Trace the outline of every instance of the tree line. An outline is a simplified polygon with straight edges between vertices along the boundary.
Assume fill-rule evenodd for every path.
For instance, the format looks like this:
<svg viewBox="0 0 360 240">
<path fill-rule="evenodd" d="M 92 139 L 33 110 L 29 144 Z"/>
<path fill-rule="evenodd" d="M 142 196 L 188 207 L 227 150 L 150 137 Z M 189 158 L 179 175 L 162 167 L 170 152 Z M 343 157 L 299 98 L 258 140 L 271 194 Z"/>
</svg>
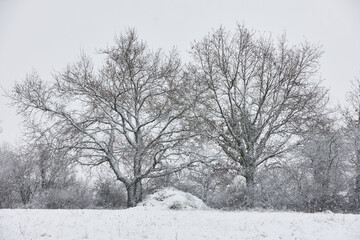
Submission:
<svg viewBox="0 0 360 240">
<path fill-rule="evenodd" d="M 164 186 L 173 186 L 191 192 L 204 200 L 208 205 L 219 208 L 250 208 L 259 207 L 308 211 L 358 211 L 360 204 L 360 168 L 359 125 L 360 91 L 357 80 L 349 96 L 349 107 L 342 109 L 331 109 L 328 103 L 328 90 L 321 85 L 319 60 L 322 54 L 321 47 L 305 42 L 290 47 L 284 35 L 276 39 L 239 25 L 233 32 L 221 27 L 192 43 L 189 62 L 183 64 L 177 51 L 153 50 L 131 29 L 116 37 L 113 46 L 98 51 L 104 59 L 102 67 L 95 68 L 90 58 L 82 54 L 78 62 L 68 65 L 65 70 L 53 74 L 53 80 L 44 80 L 36 73 L 29 74 L 24 82 L 18 83 L 8 95 L 26 121 L 28 143 L 19 149 L 2 149 L 1 154 L 3 197 L 1 207 L 21 205 L 53 207 L 63 200 L 66 206 L 82 207 L 99 206 L 105 207 L 136 206 L 147 193 Z M 77 172 L 81 165 L 103 170 L 91 184 L 81 182 Z"/>
</svg>

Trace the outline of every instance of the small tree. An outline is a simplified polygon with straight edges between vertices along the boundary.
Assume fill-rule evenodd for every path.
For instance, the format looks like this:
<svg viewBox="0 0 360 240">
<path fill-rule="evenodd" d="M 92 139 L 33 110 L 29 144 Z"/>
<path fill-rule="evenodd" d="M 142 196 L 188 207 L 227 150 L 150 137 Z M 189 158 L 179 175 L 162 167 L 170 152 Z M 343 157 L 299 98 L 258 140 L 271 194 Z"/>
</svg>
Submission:
<svg viewBox="0 0 360 240">
<path fill-rule="evenodd" d="M 40 121 L 58 136 L 63 146 L 70 150 L 82 164 L 94 166 L 107 163 L 117 179 L 126 186 L 128 198 L 127 207 L 135 206 L 142 198 L 142 180 L 146 178 L 156 178 L 177 171 L 190 164 L 182 147 L 191 136 L 192 125 L 183 120 L 191 116 L 190 111 L 196 101 L 196 96 L 189 94 L 192 90 L 188 83 L 186 76 L 182 71 L 180 60 L 177 53 L 173 51 L 166 55 L 159 51 L 150 51 L 145 43 L 139 40 L 135 31 L 131 30 L 116 38 L 114 46 L 101 51 L 105 56 L 104 66 L 97 72 L 89 59 L 83 56 L 78 63 L 69 66 L 64 72 L 55 74 L 55 82 L 47 83 L 43 81 L 35 74 L 28 76 L 25 83 L 16 85 L 12 95 L 13 102 L 25 116 L 31 116 L 34 121 Z"/>
<path fill-rule="evenodd" d="M 254 203 L 255 174 L 257 167 L 270 159 L 278 157 L 290 149 L 295 141 L 294 134 L 299 134 L 305 130 L 308 123 L 321 113 L 326 101 L 326 93 L 313 78 L 319 67 L 318 61 L 321 54 L 319 48 L 306 43 L 293 47 L 287 46 L 285 37 L 281 37 L 277 43 L 266 37 L 256 38 L 255 33 L 250 31 L 243 26 L 238 26 L 233 34 L 223 28 L 219 28 L 193 44 L 191 52 L 194 60 L 192 64 L 195 76 L 207 90 L 203 97 L 202 107 L 199 111 L 199 119 L 202 124 L 201 132 L 210 139 L 218 144 L 229 158 L 242 168 L 242 175 L 246 178 L 247 192 L 247 207 L 252 207 Z"/>
</svg>

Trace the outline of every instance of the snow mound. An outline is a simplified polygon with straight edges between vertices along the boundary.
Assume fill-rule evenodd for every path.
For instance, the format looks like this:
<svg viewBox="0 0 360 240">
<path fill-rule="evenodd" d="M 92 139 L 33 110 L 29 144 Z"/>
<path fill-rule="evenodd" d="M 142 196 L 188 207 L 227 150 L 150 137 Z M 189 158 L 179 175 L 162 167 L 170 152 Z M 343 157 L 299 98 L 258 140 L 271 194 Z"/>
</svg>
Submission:
<svg viewBox="0 0 360 240">
<path fill-rule="evenodd" d="M 146 197 L 146 199 L 141 203 L 137 206 L 151 207 L 149 208 L 159 209 L 164 210 L 162 209 L 183 210 L 194 210 L 192 209 L 204 210 L 209 209 L 204 202 L 192 194 L 181 191 L 174 188 L 164 188 Z"/>
</svg>

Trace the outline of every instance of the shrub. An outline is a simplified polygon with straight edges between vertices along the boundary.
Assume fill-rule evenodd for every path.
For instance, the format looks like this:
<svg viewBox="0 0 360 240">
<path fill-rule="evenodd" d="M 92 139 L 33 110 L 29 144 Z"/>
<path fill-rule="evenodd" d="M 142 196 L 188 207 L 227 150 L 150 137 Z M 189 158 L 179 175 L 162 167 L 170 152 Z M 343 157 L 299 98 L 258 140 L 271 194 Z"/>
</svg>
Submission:
<svg viewBox="0 0 360 240">
<path fill-rule="evenodd" d="M 31 203 L 27 207 L 33 208 L 37 208 L 60 209 L 82 209 L 91 207 L 93 200 L 92 194 L 90 190 L 85 186 L 78 183 L 78 184 L 71 186 L 67 188 L 52 188 L 37 194 L 33 199 Z"/>
<path fill-rule="evenodd" d="M 125 189 L 118 183 L 109 179 L 105 179 L 107 180 L 98 180 L 95 185 L 95 204 L 97 207 L 108 208 L 125 208 L 127 203 L 127 197 Z"/>
</svg>

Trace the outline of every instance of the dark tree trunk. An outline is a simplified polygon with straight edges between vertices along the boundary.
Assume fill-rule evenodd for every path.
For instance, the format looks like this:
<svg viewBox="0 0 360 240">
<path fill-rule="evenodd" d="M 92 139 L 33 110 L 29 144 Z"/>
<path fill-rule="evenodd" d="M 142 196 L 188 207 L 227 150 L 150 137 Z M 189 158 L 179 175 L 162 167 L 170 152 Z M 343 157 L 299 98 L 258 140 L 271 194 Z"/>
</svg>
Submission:
<svg viewBox="0 0 360 240">
<path fill-rule="evenodd" d="M 128 195 L 127 203 L 127 207 L 135 207 L 138 203 L 142 201 L 142 185 L 141 180 L 139 180 L 127 186 L 127 197 Z"/>
<path fill-rule="evenodd" d="M 255 203 L 255 183 L 254 179 L 255 171 L 255 166 L 248 166 L 245 171 L 246 187 L 245 206 L 248 208 L 253 208 Z"/>
<path fill-rule="evenodd" d="M 354 206 L 356 209 L 360 209 L 360 150 L 357 150 L 356 153 L 356 161 L 355 166 L 356 164 L 355 172 L 355 176 L 354 191 L 353 202 Z"/>
<path fill-rule="evenodd" d="M 356 173 L 355 181 L 354 192 L 354 203 L 356 208 L 359 209 L 360 207 L 360 150 L 358 150 L 357 152 Z"/>
<path fill-rule="evenodd" d="M 20 188 L 20 196 L 23 204 L 26 204 L 30 202 L 30 199 L 32 194 L 31 187 L 27 185 L 21 185 Z"/>
<path fill-rule="evenodd" d="M 360 170 L 357 174 L 355 181 L 354 198 L 354 203 L 356 208 L 359 209 L 360 209 Z"/>
</svg>

